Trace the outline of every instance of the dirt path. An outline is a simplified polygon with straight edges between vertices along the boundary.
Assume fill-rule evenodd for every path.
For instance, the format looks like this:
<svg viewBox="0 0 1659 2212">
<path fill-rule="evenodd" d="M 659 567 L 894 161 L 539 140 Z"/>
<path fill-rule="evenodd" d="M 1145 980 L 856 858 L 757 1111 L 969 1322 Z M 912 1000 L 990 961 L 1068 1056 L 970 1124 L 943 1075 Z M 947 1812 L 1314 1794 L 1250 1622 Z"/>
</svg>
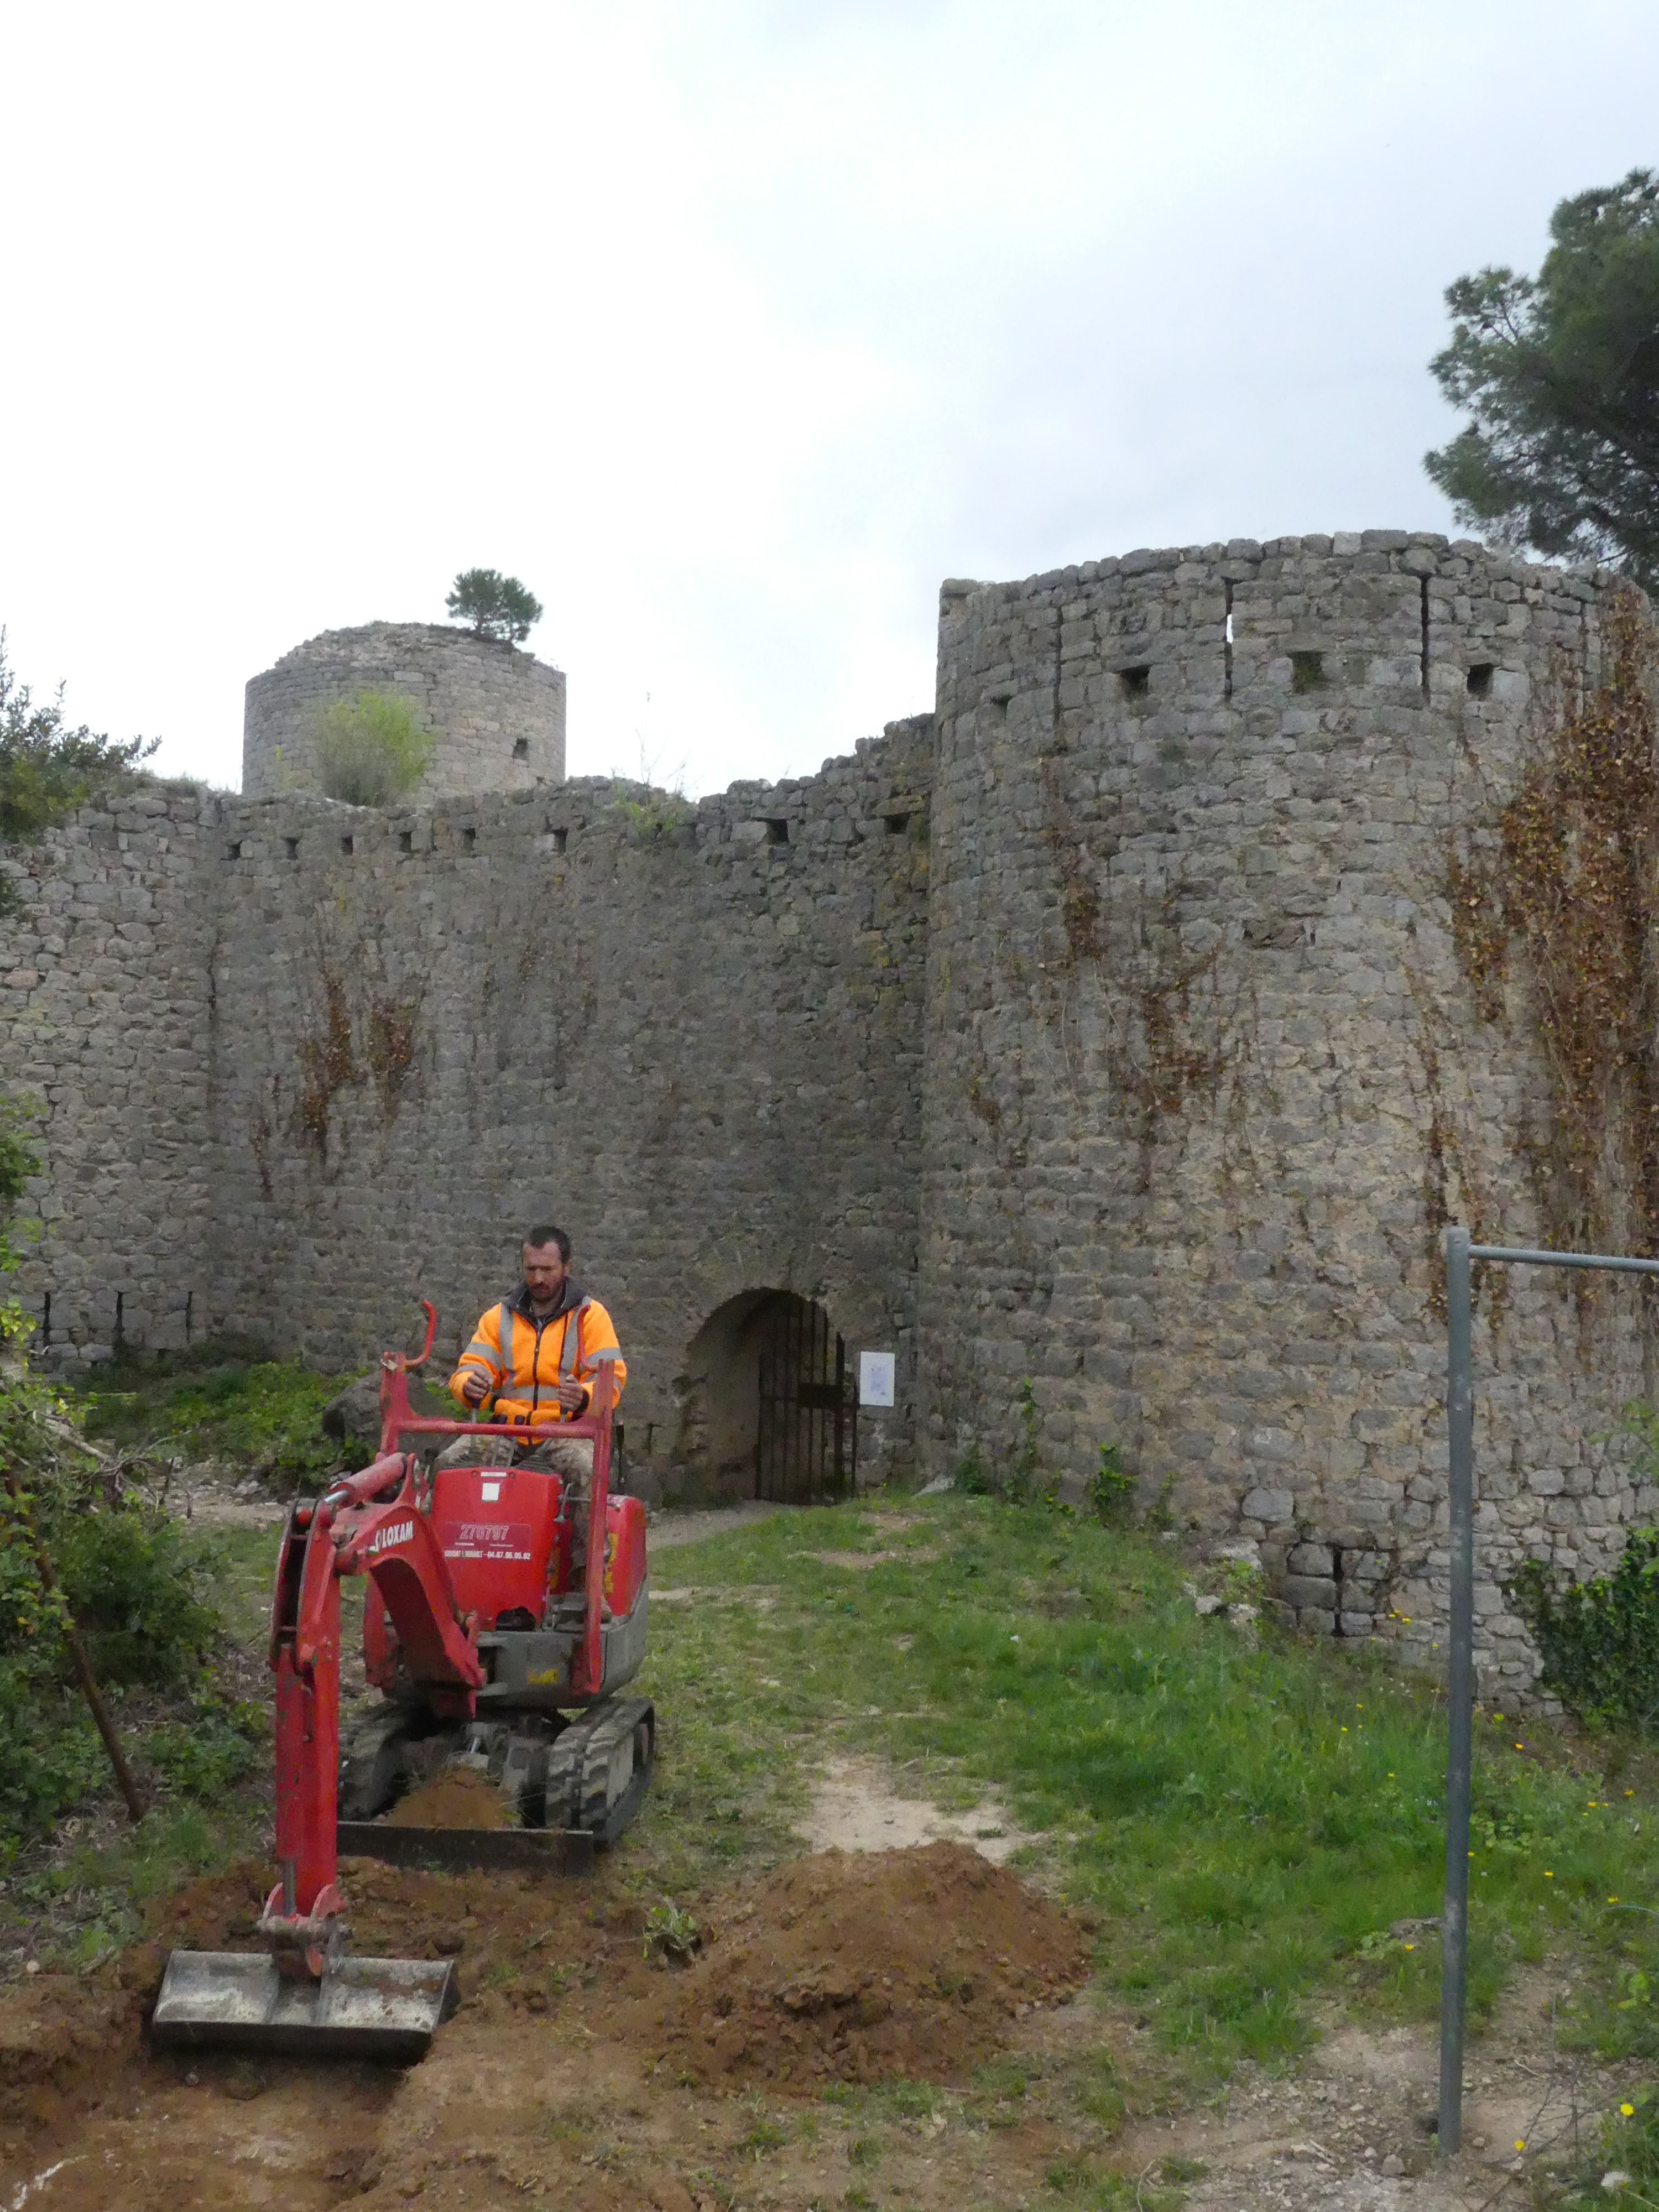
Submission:
<svg viewBox="0 0 1659 2212">
<path fill-rule="evenodd" d="M 1127 2131 L 1117 2148 L 1126 2166 L 1173 2156 L 1206 2168 L 1189 2187 L 1194 2212 L 1517 2212 L 1532 2203 L 1539 2174 L 1597 2142 L 1596 2115 L 1618 2100 L 1622 2086 L 1613 2075 L 1553 2047 L 1552 2021 L 1558 1986 L 1536 1969 L 1520 1977 L 1503 1998 L 1490 2033 L 1472 2045 L 1466 2084 L 1464 2150 L 1443 2166 L 1428 2129 L 1437 2100 L 1437 2036 L 1431 2025 L 1366 2030 L 1329 2011 L 1324 2036 L 1296 2074 L 1281 2080 L 1240 2076 L 1224 2101 L 1166 2121 L 1144 2123 Z"/>
<path fill-rule="evenodd" d="M 779 1514 L 797 1511 L 799 1508 L 763 1501 L 748 1501 L 733 1505 L 702 1510 L 666 1512 L 653 1510 L 648 1518 L 647 1548 L 651 1554 L 747 1528 Z"/>
<path fill-rule="evenodd" d="M 1041 1843 L 1042 1838 L 1021 1829 L 1000 1801 L 988 1795 L 965 1811 L 946 1811 L 927 1801 L 906 1798 L 896 1792 L 883 1763 L 870 1758 L 846 1758 L 830 1760 L 814 1784 L 809 1808 L 795 1831 L 811 1849 L 871 1852 L 919 1847 L 945 1838 L 962 1843 L 994 1864 L 1002 1864 L 1022 1844 Z"/>
</svg>

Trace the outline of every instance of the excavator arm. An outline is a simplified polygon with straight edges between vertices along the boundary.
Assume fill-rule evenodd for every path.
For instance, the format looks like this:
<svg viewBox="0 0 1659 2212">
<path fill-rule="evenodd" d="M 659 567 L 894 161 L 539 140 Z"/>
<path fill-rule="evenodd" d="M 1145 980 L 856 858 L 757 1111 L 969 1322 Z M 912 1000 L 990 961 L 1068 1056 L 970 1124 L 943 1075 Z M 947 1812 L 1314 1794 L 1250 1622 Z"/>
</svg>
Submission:
<svg viewBox="0 0 1659 2212">
<path fill-rule="evenodd" d="M 306 1957 L 326 1946 L 328 1931 L 318 1924 L 339 1909 L 334 1895 L 338 1752 L 340 1580 L 363 1572 L 371 1576 L 416 1674 L 440 1712 L 468 1718 L 486 1674 L 476 1651 L 476 1620 L 459 1613 L 441 1549 L 416 1495 L 416 1462 L 412 1455 L 390 1455 L 332 1486 L 319 1502 L 294 1508 L 278 1563 L 270 1656 L 276 1678 L 276 1844 L 281 1881 L 268 1901 L 263 1925 L 269 1937 Z"/>
</svg>

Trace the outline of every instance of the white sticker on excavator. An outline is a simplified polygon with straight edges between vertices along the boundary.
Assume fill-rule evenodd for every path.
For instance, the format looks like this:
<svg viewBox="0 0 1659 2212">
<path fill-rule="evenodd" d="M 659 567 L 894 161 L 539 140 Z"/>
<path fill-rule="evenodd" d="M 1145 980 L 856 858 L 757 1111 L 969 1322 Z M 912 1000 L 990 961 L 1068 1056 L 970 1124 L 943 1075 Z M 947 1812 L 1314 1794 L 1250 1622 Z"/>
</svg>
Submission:
<svg viewBox="0 0 1659 2212">
<path fill-rule="evenodd" d="M 438 1531 L 446 1558 L 519 1564 L 528 1563 L 532 1557 L 530 1525 L 493 1522 L 447 1523 Z"/>
</svg>

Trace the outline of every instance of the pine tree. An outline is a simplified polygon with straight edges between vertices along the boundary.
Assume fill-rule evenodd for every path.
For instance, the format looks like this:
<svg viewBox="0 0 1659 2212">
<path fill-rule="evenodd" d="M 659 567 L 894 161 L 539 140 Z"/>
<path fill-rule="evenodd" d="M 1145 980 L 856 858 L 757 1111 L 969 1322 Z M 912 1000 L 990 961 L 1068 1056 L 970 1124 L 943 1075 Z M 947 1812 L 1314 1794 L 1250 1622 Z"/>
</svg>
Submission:
<svg viewBox="0 0 1659 2212">
<path fill-rule="evenodd" d="M 1447 398 L 1474 418 L 1447 446 L 1425 457 L 1429 475 L 1453 501 L 1460 522 L 1488 527 L 1498 540 L 1555 556 L 1605 559 L 1651 589 L 1659 582 L 1659 174 L 1635 168 L 1619 184 L 1561 202 L 1551 219 L 1552 245 L 1536 279 L 1501 266 L 1460 278 L 1446 290 L 1454 336 L 1431 366 Z"/>
</svg>

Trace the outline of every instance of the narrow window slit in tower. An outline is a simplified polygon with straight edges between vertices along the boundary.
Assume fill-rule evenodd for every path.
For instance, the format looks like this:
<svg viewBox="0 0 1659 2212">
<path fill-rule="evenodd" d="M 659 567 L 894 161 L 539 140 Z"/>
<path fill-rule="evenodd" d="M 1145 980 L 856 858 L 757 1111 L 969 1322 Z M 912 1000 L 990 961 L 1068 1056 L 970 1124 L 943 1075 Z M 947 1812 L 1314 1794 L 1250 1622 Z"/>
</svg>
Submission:
<svg viewBox="0 0 1659 2212">
<path fill-rule="evenodd" d="M 404 853 L 413 853 L 413 832 L 406 830 L 399 833 L 399 850 Z"/>
<path fill-rule="evenodd" d="M 116 1295 L 116 1306 L 114 1328 L 114 1340 L 117 1346 L 120 1346 L 124 1340 L 124 1292 L 118 1291 Z"/>
<path fill-rule="evenodd" d="M 512 750 L 512 757 L 516 760 L 525 760 L 528 758 L 529 748 L 528 738 L 521 737 L 514 741 Z"/>
<path fill-rule="evenodd" d="M 228 846 L 228 858 L 232 860 L 239 860 L 242 854 L 242 844 L 240 841 L 234 841 Z"/>
<path fill-rule="evenodd" d="M 1224 584 L 1224 697 L 1231 698 L 1233 690 L 1233 587 L 1231 580 Z"/>
<path fill-rule="evenodd" d="M 890 835 L 903 835 L 908 830 L 909 817 L 908 813 L 900 812 L 884 815 L 884 831 Z"/>
<path fill-rule="evenodd" d="M 1421 688 L 1425 700 L 1430 696 L 1430 618 L 1429 581 L 1426 575 L 1420 579 L 1421 666 Z"/>
<path fill-rule="evenodd" d="M 556 853 L 563 854 L 568 850 L 568 830 L 567 827 L 549 825 L 553 842 L 553 848 Z"/>
<path fill-rule="evenodd" d="M 44 1293 L 41 1327 L 41 1338 L 43 1348 L 50 1346 L 52 1325 L 52 1297 L 49 1291 Z"/>
<path fill-rule="evenodd" d="M 287 836 L 284 841 L 287 857 L 290 860 L 298 860 L 301 842 L 298 836 Z"/>
<path fill-rule="evenodd" d="M 342 855 L 351 856 L 354 851 L 354 839 L 350 834 L 341 836 L 340 845 Z"/>
<path fill-rule="evenodd" d="M 1123 695 L 1127 697 L 1143 697 L 1148 693 L 1151 671 L 1148 665 L 1124 669 L 1119 672 L 1120 683 Z"/>
<path fill-rule="evenodd" d="M 1473 697 L 1486 698 L 1491 696 L 1492 678 L 1495 672 L 1495 663 L 1483 663 L 1472 665 L 1468 672 L 1466 682 L 1468 695 Z"/>
<path fill-rule="evenodd" d="M 462 833 L 462 841 L 464 850 L 471 851 L 476 848 L 477 831 L 475 827 L 465 827 Z"/>
<path fill-rule="evenodd" d="M 774 818 L 766 821 L 767 842 L 771 845 L 784 845 L 789 842 L 789 825 L 787 820 Z"/>
<path fill-rule="evenodd" d="M 187 1291 L 185 1311 L 185 1331 L 187 1346 L 191 1340 L 193 1320 L 193 1291 Z"/>
<path fill-rule="evenodd" d="M 1316 650 L 1292 651 L 1290 656 L 1291 665 L 1293 692 L 1305 694 L 1322 689 L 1325 680 L 1322 652 Z"/>
</svg>

